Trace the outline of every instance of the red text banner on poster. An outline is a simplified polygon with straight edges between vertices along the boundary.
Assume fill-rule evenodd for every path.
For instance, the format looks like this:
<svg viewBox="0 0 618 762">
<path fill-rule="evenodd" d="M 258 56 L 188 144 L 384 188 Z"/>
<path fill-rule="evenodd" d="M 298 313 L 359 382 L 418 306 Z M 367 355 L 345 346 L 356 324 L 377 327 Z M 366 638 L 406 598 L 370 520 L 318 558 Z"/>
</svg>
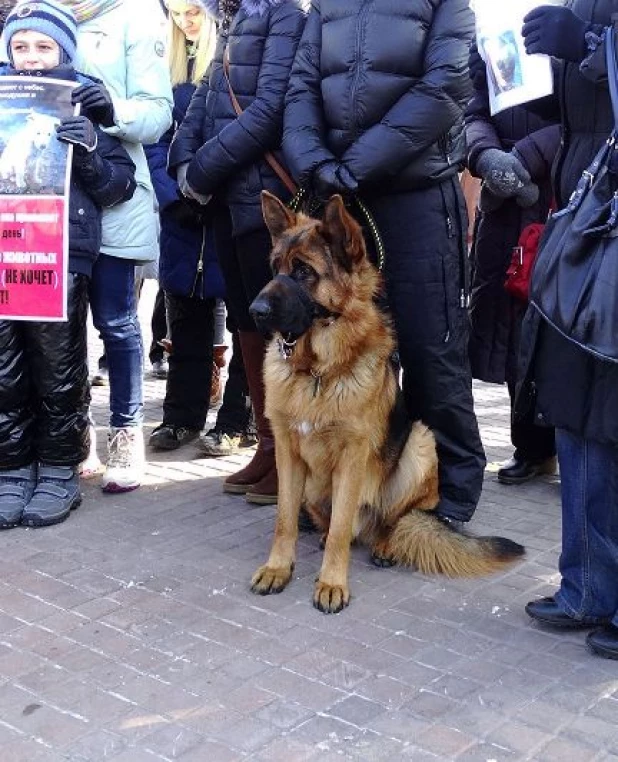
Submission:
<svg viewBox="0 0 618 762">
<path fill-rule="evenodd" d="M 64 281 L 66 269 L 64 261 L 64 213 L 65 197 L 18 197 L 0 196 L 0 318 L 19 319 L 28 319 L 35 316 L 39 319 L 56 320 L 65 319 Z"/>
</svg>

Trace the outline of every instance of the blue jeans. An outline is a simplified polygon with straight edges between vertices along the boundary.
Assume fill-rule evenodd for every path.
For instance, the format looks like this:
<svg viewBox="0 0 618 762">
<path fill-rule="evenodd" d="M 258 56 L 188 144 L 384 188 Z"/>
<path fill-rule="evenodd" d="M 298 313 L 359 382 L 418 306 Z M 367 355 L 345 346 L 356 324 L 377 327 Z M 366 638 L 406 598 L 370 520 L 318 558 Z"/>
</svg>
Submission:
<svg viewBox="0 0 618 762">
<path fill-rule="evenodd" d="M 612 623 L 618 627 L 618 448 L 582 438 L 562 429 L 557 429 L 556 439 L 561 478 L 562 502 L 562 551 L 560 559 L 561 586 L 555 598 L 560 607 L 571 616 L 584 620 L 612 619 Z"/>
<path fill-rule="evenodd" d="M 101 254 L 94 265 L 90 288 L 90 302 L 94 326 L 98 330 L 103 342 L 108 365 L 110 389 L 110 425 L 114 427 L 129 427 L 141 425 L 143 418 L 143 389 L 142 384 L 143 350 L 142 336 L 137 316 L 134 291 L 135 279 L 135 261 Z"/>
</svg>

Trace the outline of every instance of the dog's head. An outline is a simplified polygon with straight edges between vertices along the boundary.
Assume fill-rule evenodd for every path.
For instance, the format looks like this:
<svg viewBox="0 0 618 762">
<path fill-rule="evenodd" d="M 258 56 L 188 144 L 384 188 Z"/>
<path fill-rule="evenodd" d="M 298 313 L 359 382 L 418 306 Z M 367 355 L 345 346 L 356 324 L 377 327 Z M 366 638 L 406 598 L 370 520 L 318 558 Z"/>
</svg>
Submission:
<svg viewBox="0 0 618 762">
<path fill-rule="evenodd" d="M 29 136 L 35 148 L 40 150 L 46 148 L 50 143 L 53 136 L 55 136 L 55 127 L 60 124 L 60 120 L 54 117 L 48 115 L 31 112 L 27 118 L 27 127 Z"/>
<path fill-rule="evenodd" d="M 272 238 L 271 264 L 274 276 L 253 301 L 250 311 L 259 330 L 268 336 L 278 332 L 288 341 L 294 341 L 307 332 L 316 321 L 332 322 L 344 314 L 349 304 L 352 290 L 358 296 L 359 286 L 367 298 L 372 298 L 377 278 L 365 278 L 360 286 L 357 277 L 360 271 L 370 269 L 361 228 L 347 212 L 340 196 L 333 196 L 327 204 L 322 221 L 294 213 L 270 193 L 262 191 L 262 206 L 264 219 Z"/>
</svg>

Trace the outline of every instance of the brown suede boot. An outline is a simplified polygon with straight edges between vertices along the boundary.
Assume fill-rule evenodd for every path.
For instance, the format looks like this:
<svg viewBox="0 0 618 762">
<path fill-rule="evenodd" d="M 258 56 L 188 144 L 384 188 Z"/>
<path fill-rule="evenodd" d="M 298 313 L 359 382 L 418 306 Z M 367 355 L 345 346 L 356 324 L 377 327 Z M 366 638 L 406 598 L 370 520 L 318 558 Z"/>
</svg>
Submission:
<svg viewBox="0 0 618 762">
<path fill-rule="evenodd" d="M 261 505 L 271 505 L 277 503 L 278 493 L 278 479 L 276 463 L 267 474 L 248 490 L 245 495 L 245 499 L 249 503 Z"/>
<path fill-rule="evenodd" d="M 245 494 L 254 489 L 259 482 L 271 472 L 276 474 L 274 441 L 270 425 L 264 414 L 264 399 L 263 366 L 265 347 L 264 339 L 256 332 L 244 332 L 239 332 L 239 337 L 248 385 L 255 416 L 258 439 L 258 445 L 254 456 L 247 466 L 226 478 L 223 487 L 223 492 L 235 494 Z M 269 504 L 277 500 L 276 478 L 267 485 L 271 491 L 273 483 L 275 492 L 269 491 L 263 494 L 270 496 Z"/>
</svg>

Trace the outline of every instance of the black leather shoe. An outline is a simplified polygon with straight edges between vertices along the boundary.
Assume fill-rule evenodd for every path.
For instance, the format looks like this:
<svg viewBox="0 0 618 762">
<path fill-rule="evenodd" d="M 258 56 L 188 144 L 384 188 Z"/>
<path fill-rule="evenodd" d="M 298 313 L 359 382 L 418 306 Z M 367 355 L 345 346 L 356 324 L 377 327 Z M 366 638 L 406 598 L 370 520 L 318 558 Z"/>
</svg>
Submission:
<svg viewBox="0 0 618 762">
<path fill-rule="evenodd" d="M 466 523 L 461 520 L 459 520 L 444 516 L 437 515 L 438 520 L 443 524 L 450 528 L 453 531 L 459 534 L 466 534 L 464 528 Z"/>
<path fill-rule="evenodd" d="M 149 444 L 153 449 L 167 451 L 174 450 L 187 443 L 197 438 L 201 430 L 184 427 L 177 427 L 170 424 L 160 424 L 152 433 L 149 440 Z"/>
<path fill-rule="evenodd" d="M 546 597 L 528 603 L 525 608 L 528 615 L 538 622 L 557 628 L 564 629 L 584 629 L 598 626 L 600 623 L 598 620 L 576 619 L 563 611 L 558 605 L 553 597 Z"/>
<path fill-rule="evenodd" d="M 500 483 L 509 485 L 525 483 L 540 475 L 551 474 L 556 474 L 556 458 L 552 457 L 540 462 L 535 463 L 525 460 L 519 460 L 513 457 L 497 471 L 497 478 Z"/>
<path fill-rule="evenodd" d="M 586 639 L 587 645 L 592 652 L 605 658 L 618 660 L 618 627 L 610 624 L 602 628 L 595 630 L 588 635 Z"/>
</svg>

